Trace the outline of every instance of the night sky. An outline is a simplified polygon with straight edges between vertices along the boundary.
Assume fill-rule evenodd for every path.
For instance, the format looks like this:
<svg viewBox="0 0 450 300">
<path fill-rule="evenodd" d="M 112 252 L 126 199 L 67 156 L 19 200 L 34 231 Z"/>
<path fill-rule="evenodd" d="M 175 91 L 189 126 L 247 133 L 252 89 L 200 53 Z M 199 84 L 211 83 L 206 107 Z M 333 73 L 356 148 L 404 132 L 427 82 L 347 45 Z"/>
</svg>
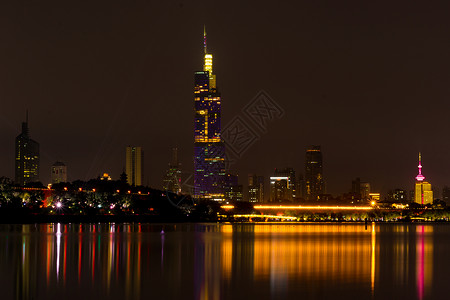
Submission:
<svg viewBox="0 0 450 300">
<path fill-rule="evenodd" d="M 31 137 L 41 144 L 41 182 L 50 182 L 50 167 L 57 159 L 67 163 L 70 182 L 77 179 L 87 180 L 107 171 L 116 180 L 125 166 L 125 146 L 143 145 L 145 153 L 145 183 L 161 189 L 163 175 L 170 158 L 170 149 L 177 145 L 184 173 L 193 171 L 193 73 L 202 69 L 204 23 L 208 33 L 208 50 L 214 55 L 214 70 L 222 97 L 222 126 L 241 114 L 243 109 L 260 90 L 265 90 L 286 113 L 269 124 L 267 129 L 231 168 L 239 172 L 241 182 L 246 186 L 248 172 L 270 176 L 274 168 L 293 167 L 300 173 L 304 173 L 305 146 L 322 145 L 325 178 L 329 192 L 333 194 L 348 192 L 355 176 L 371 183 L 373 190 L 384 193 L 393 188 L 413 189 L 418 152 L 422 151 L 424 176 L 435 186 L 450 185 L 449 97 L 450 93 L 450 3 L 446 1 L 342 1 L 328 0 L 283 2 L 267 1 L 176 1 L 3 1 L 0 5 L 0 176 L 14 177 L 14 139 L 19 133 L 28 108 Z"/>
</svg>

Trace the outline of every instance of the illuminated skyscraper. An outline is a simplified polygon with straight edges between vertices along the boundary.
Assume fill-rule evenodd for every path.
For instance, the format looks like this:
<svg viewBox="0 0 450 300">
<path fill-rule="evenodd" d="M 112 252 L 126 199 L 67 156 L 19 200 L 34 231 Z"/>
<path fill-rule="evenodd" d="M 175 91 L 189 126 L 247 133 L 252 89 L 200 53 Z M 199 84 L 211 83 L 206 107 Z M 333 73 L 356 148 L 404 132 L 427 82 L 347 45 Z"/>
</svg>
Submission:
<svg viewBox="0 0 450 300">
<path fill-rule="evenodd" d="M 51 168 L 51 180 L 52 184 L 67 182 L 67 166 L 63 163 L 58 161 L 54 163 Z"/>
<path fill-rule="evenodd" d="M 275 171 L 275 176 L 281 177 L 286 176 L 284 177 L 288 177 L 289 181 L 288 189 L 288 195 L 289 193 L 288 200 L 291 201 L 295 201 L 298 196 L 297 193 L 297 186 L 296 173 L 294 169 L 292 168 L 286 168 L 280 169 L 276 168 Z"/>
<path fill-rule="evenodd" d="M 127 176 L 127 181 L 129 185 L 134 186 L 141 186 L 143 183 L 143 178 L 144 174 L 143 171 L 144 153 L 142 147 L 137 147 L 127 146 L 126 149 L 126 167 L 125 171 Z"/>
<path fill-rule="evenodd" d="M 228 201 L 242 201 L 243 199 L 243 186 L 239 184 L 238 175 L 230 173 L 226 173 L 225 178 L 224 186 L 225 196 L 225 200 Z"/>
<path fill-rule="evenodd" d="M 15 142 L 15 183 L 22 185 L 32 182 L 39 182 L 39 167 L 40 163 L 39 148 L 39 143 L 31 139 L 29 135 L 28 122 L 28 113 L 27 111 L 26 121 L 22 123 L 22 133 L 16 137 Z"/>
<path fill-rule="evenodd" d="M 216 77 L 213 73 L 213 64 L 212 55 L 207 53 L 206 42 L 206 31 L 204 31 L 204 62 L 203 71 L 195 72 L 195 77 L 194 100 L 195 104 L 194 147 L 194 197 L 197 198 L 211 199 L 220 201 L 224 200 L 225 156 L 225 147 L 221 135 L 221 98 L 216 86 Z"/>
<path fill-rule="evenodd" d="M 264 177 L 262 176 L 258 176 L 255 174 L 250 174 L 248 177 L 248 201 L 251 202 L 261 203 L 264 202 Z"/>
<path fill-rule="evenodd" d="M 270 179 L 270 202 L 291 202 L 292 200 L 292 194 L 290 188 L 290 181 L 289 176 L 271 176 Z"/>
<path fill-rule="evenodd" d="M 319 195 L 324 193 L 324 184 L 322 164 L 322 155 L 320 146 L 311 146 L 306 149 L 305 172 L 305 194 L 306 200 L 317 200 Z"/>
<path fill-rule="evenodd" d="M 431 204 L 433 201 L 433 193 L 432 188 L 430 183 L 426 181 L 424 181 L 425 177 L 422 175 L 421 154 L 422 153 L 419 153 L 419 157 L 418 174 L 416 177 L 414 202 L 424 205 L 425 204 Z"/>
</svg>

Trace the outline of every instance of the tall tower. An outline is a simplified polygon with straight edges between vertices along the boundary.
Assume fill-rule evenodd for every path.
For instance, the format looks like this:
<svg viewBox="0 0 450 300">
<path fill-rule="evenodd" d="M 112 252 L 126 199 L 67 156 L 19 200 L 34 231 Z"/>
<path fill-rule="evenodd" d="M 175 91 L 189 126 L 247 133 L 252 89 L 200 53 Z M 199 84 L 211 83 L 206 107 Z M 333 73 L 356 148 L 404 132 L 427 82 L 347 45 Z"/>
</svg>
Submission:
<svg viewBox="0 0 450 300">
<path fill-rule="evenodd" d="M 318 200 L 318 196 L 324 193 L 324 184 L 322 162 L 322 155 L 320 146 L 311 146 L 306 149 L 305 172 L 305 192 L 306 200 Z"/>
<path fill-rule="evenodd" d="M 415 186 L 415 191 L 414 202 L 415 202 L 422 205 L 427 204 L 431 204 L 433 201 L 433 193 L 431 185 L 429 182 L 425 181 L 424 182 L 425 178 L 422 174 L 421 155 L 420 151 L 419 153 L 419 157 L 418 174 L 415 178 L 416 179 Z"/>
<path fill-rule="evenodd" d="M 15 142 L 15 183 L 22 185 L 32 182 L 39 182 L 39 168 L 40 164 L 39 147 L 39 143 L 31 139 L 29 135 L 28 122 L 28 111 L 26 114 L 26 121 L 22 123 L 22 130 L 21 134 L 16 137 Z"/>
<path fill-rule="evenodd" d="M 144 153 L 142 147 L 137 147 L 127 146 L 126 149 L 126 167 L 125 171 L 127 176 L 127 181 L 129 185 L 134 186 L 141 186 L 143 183 L 143 175 L 144 175 L 143 171 Z"/>
<path fill-rule="evenodd" d="M 206 30 L 204 30 L 204 60 L 203 71 L 196 71 L 194 77 L 194 106 L 195 112 L 194 135 L 194 197 L 198 199 L 210 199 L 220 201 L 224 201 L 225 157 L 225 147 L 221 135 L 221 99 L 216 84 L 216 77 L 213 73 L 213 59 L 212 55 L 207 53 Z"/>
</svg>

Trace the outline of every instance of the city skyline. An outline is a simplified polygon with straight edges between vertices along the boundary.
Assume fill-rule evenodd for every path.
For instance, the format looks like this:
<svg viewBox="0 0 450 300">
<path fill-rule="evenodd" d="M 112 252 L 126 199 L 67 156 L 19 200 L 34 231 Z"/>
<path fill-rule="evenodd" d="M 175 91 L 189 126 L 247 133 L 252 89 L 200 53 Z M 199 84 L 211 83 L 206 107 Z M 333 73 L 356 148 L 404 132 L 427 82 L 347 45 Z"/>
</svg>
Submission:
<svg viewBox="0 0 450 300">
<path fill-rule="evenodd" d="M 450 183 L 448 145 L 445 139 L 448 68 L 448 46 L 444 41 L 450 30 L 445 18 L 448 8 L 444 3 L 434 7 L 410 5 L 364 4 L 335 7 L 333 3 L 323 7 L 318 4 L 299 4 L 273 8 L 264 2 L 235 9 L 233 3 L 216 6 L 199 4 L 140 6 L 131 4 L 123 14 L 118 7 L 107 6 L 109 15 L 99 14 L 106 7 L 97 3 L 88 8 L 78 3 L 71 11 L 50 1 L 41 6 L 27 5 L 24 13 L 13 3 L 4 9 L 6 24 L 1 30 L 5 40 L 0 56 L 3 67 L 3 90 L 4 108 L 1 114 L 1 175 L 14 178 L 12 141 L 20 132 L 20 121 L 26 108 L 30 109 L 30 126 L 34 137 L 41 145 L 41 181 L 50 182 L 49 169 L 56 160 L 64 161 L 70 170 L 68 180 L 95 178 L 106 171 L 116 179 L 123 170 L 123 148 L 129 144 L 142 145 L 146 150 L 146 183 L 157 188 L 167 165 L 167 152 L 173 147 L 180 148 L 180 161 L 187 172 L 192 172 L 192 75 L 201 59 L 201 31 L 205 22 L 209 32 L 223 98 L 223 124 L 229 124 L 262 88 L 285 110 L 284 116 L 272 124 L 232 167 L 239 171 L 241 184 L 251 172 L 269 177 L 275 167 L 290 166 L 300 173 L 304 165 L 304 149 L 311 144 L 321 145 L 324 153 L 324 174 L 330 194 L 338 194 L 349 190 L 355 176 L 371 183 L 372 190 L 386 192 L 397 187 L 409 190 L 413 188 L 417 151 L 427 156 L 427 175 L 435 186 L 441 188 Z M 271 15 L 275 11 L 273 25 L 263 23 L 257 16 Z M 158 9 L 165 10 L 164 16 L 153 15 Z M 231 16 L 237 22 L 226 27 Z M 382 15 L 384 22 L 374 22 Z"/>
</svg>

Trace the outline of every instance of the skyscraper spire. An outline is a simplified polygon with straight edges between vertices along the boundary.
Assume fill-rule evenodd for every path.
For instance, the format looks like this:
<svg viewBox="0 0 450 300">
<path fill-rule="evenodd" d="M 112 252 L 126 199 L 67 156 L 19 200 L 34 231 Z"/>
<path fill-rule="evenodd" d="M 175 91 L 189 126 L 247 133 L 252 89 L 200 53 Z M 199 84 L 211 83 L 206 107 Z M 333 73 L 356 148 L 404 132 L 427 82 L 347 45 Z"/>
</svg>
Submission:
<svg viewBox="0 0 450 300">
<path fill-rule="evenodd" d="M 204 25 L 204 60 L 203 71 L 208 71 L 209 73 L 209 87 L 212 89 L 216 89 L 216 78 L 214 74 L 213 73 L 213 58 L 212 54 L 208 54 L 207 51 L 207 41 L 206 28 Z"/>
<path fill-rule="evenodd" d="M 204 31 L 203 35 L 204 39 L 204 54 L 207 54 L 207 38 L 206 31 L 206 27 L 204 24 Z"/>
<path fill-rule="evenodd" d="M 418 172 L 419 172 L 417 176 L 416 175 L 416 180 L 419 181 L 423 181 L 425 178 L 422 174 L 421 156 L 421 154 L 419 151 L 419 159 Z"/>
</svg>

